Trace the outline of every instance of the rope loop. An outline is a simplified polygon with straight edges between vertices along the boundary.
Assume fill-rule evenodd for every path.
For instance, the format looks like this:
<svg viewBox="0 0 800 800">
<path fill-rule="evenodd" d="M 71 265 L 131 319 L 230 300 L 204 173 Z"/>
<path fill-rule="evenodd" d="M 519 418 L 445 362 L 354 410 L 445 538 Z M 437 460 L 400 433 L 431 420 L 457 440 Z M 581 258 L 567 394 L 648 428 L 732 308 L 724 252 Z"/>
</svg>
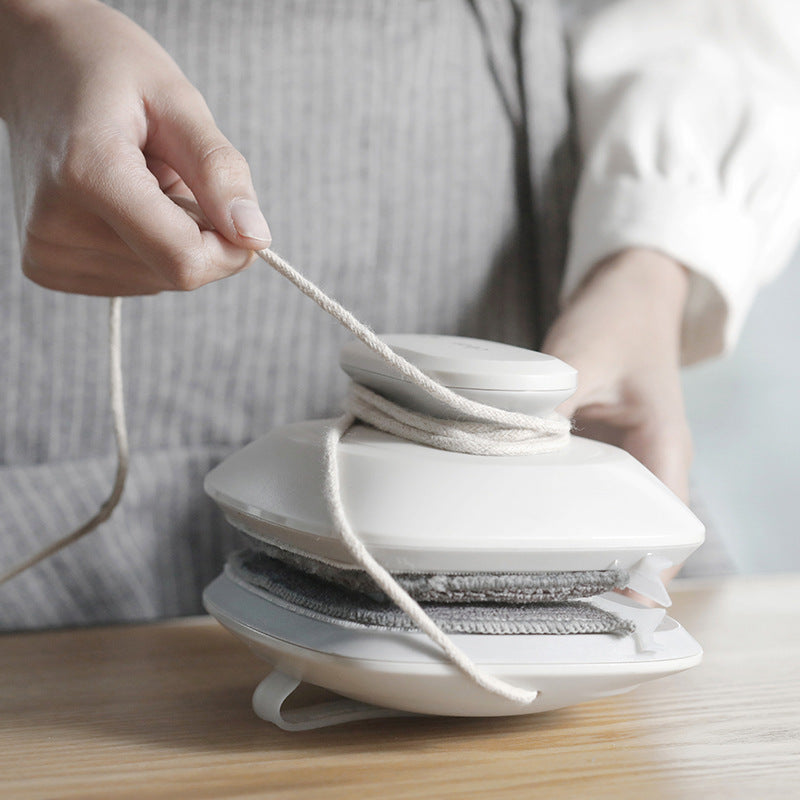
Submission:
<svg viewBox="0 0 800 800">
<path fill-rule="evenodd" d="M 526 424 L 522 427 L 481 420 L 442 419 L 412 411 L 357 383 L 351 383 L 345 402 L 345 409 L 355 417 L 370 425 L 391 434 L 417 443 L 455 452 L 485 456 L 514 456 L 546 453 L 562 448 L 567 441 L 570 433 L 569 421 L 557 414 L 551 419 L 523 416 Z"/>
</svg>

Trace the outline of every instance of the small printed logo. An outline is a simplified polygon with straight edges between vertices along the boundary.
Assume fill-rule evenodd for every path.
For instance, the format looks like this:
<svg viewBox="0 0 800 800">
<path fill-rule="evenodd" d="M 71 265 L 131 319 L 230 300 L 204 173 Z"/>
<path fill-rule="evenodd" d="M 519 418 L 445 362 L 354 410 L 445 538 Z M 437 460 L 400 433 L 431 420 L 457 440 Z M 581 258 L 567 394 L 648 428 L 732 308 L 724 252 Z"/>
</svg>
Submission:
<svg viewBox="0 0 800 800">
<path fill-rule="evenodd" d="M 473 350 L 484 351 L 488 351 L 490 348 L 484 345 L 472 342 L 456 341 L 454 343 L 459 347 L 466 349 Z"/>
</svg>

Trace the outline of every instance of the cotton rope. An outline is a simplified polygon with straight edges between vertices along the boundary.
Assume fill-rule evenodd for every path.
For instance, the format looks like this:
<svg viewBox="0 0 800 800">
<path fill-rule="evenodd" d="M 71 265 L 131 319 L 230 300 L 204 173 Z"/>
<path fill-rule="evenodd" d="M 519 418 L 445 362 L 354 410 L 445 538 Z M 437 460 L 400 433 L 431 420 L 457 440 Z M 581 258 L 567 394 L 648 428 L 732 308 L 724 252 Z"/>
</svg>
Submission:
<svg viewBox="0 0 800 800">
<path fill-rule="evenodd" d="M 398 437 L 441 449 L 474 455 L 526 455 L 549 452 L 562 446 L 569 429 L 562 433 L 558 429 L 550 436 L 541 433 L 538 425 L 527 428 L 514 428 L 483 421 L 470 420 L 442 419 L 411 411 L 357 383 L 351 383 L 345 402 L 345 409 L 355 417 L 373 426 Z M 531 423 L 541 423 L 539 418 L 528 417 Z"/>
<path fill-rule="evenodd" d="M 422 608 L 369 553 L 349 524 L 341 498 L 337 451 L 338 442 L 357 419 L 400 437 L 438 448 L 477 455 L 514 455 L 549 452 L 565 445 L 569 437 L 570 422 L 557 414 L 542 418 L 496 408 L 462 397 L 436 381 L 395 352 L 355 316 L 270 249 L 261 249 L 256 254 L 344 326 L 399 373 L 458 414 L 460 419 L 439 419 L 409 411 L 362 386 L 353 383 L 348 396 L 346 413 L 336 420 L 326 435 L 324 454 L 324 493 L 335 528 L 356 563 L 364 569 L 385 593 L 445 654 L 452 663 L 481 688 L 519 704 L 531 704 L 538 695 L 537 691 L 520 688 L 495 677 L 475 664 L 431 619 Z M 127 473 L 129 454 L 123 399 L 120 330 L 120 298 L 111 298 L 109 321 L 110 395 L 118 462 L 116 476 L 111 493 L 95 516 L 81 526 L 0 576 L 2 584 L 94 530 L 109 517 L 121 498 Z"/>
<path fill-rule="evenodd" d="M 93 517 L 71 532 L 0 575 L 0 585 L 6 582 L 62 549 L 70 545 L 95 529 L 109 518 L 122 496 L 129 465 L 129 448 L 124 406 L 120 335 L 121 329 L 121 297 L 110 298 L 108 335 L 109 341 L 109 388 L 113 425 L 117 454 L 117 465 L 115 478 L 112 489 L 108 497 Z"/>
</svg>

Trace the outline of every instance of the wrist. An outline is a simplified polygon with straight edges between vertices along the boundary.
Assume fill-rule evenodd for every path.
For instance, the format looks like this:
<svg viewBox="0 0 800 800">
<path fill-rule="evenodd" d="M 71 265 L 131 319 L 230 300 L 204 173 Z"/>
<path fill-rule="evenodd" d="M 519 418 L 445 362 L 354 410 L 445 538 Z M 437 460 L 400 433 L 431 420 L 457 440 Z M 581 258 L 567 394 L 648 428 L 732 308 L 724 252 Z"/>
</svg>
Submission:
<svg viewBox="0 0 800 800">
<path fill-rule="evenodd" d="M 628 248 L 612 255 L 595 265 L 587 276 L 581 289 L 599 281 L 612 281 L 627 288 L 629 294 L 634 294 L 641 298 L 654 298 L 658 300 L 657 307 L 669 311 L 679 311 L 681 315 L 687 299 L 689 284 L 689 274 L 687 269 L 676 260 L 658 251 L 645 248 Z"/>
<path fill-rule="evenodd" d="M 570 363 L 603 365 L 604 371 L 625 370 L 631 363 L 640 364 L 654 362 L 679 364 L 684 308 L 687 299 L 689 278 L 688 272 L 680 263 L 657 251 L 644 249 L 625 249 L 597 263 L 570 298 L 549 332 L 543 349 Z M 609 365 L 609 353 L 615 354 Z"/>
</svg>

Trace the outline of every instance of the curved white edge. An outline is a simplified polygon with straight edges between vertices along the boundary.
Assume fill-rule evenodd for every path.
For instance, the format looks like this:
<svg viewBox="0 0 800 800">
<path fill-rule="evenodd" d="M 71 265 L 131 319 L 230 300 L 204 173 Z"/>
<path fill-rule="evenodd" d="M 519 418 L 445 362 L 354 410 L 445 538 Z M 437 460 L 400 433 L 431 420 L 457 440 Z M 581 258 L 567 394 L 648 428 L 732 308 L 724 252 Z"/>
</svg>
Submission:
<svg viewBox="0 0 800 800">
<path fill-rule="evenodd" d="M 465 337 L 418 334 L 385 334 L 380 338 L 399 355 L 412 363 L 428 375 L 454 389 L 464 388 L 525 391 L 529 390 L 574 389 L 577 383 L 577 371 L 566 363 L 552 356 L 528 349 L 502 343 Z M 346 373 L 368 372 L 381 377 L 405 379 L 360 340 L 350 340 L 340 349 L 339 364 Z"/>
<path fill-rule="evenodd" d="M 480 548 L 471 548 L 463 543 L 455 550 L 450 542 L 429 541 L 423 546 L 413 547 L 407 542 L 401 547 L 384 546 L 364 537 L 363 541 L 373 556 L 390 572 L 436 572 L 447 573 L 470 572 L 525 572 L 603 570 L 614 568 L 629 569 L 647 556 L 658 556 L 670 565 L 680 564 L 687 560 L 702 542 L 683 544 L 649 542 L 631 547 L 629 542 L 604 543 L 593 546 L 584 539 L 578 542 L 563 541 L 542 543 L 508 542 L 490 539 Z M 289 520 L 273 521 L 237 508 L 225 498 L 212 495 L 233 527 L 257 539 L 280 546 L 287 550 L 317 558 L 344 569 L 356 567 L 343 543 L 328 532 L 308 532 L 291 527 Z"/>
<path fill-rule="evenodd" d="M 601 569 L 618 558 L 656 553 L 679 564 L 704 541 L 704 525 L 671 493 L 627 453 L 576 438 L 567 452 L 534 457 L 496 458 L 469 456 L 433 450 L 420 457 L 419 447 L 357 425 L 340 446 L 340 467 L 343 483 L 342 498 L 352 525 L 371 552 L 393 571 L 538 571 L 548 569 Z M 286 426 L 236 452 L 206 476 L 205 490 L 221 507 L 232 524 L 249 533 L 330 560 L 351 561 L 332 529 L 323 494 L 319 440 L 328 423 L 318 421 Z M 559 565 L 560 553 L 571 562 Z M 491 477 L 491 491 L 487 490 L 486 477 Z"/>
<path fill-rule="evenodd" d="M 659 634 L 661 653 L 638 654 L 624 659 L 598 658 L 598 651 L 610 645 L 611 636 L 456 636 L 457 642 L 479 663 L 499 677 L 539 693 L 534 703 L 523 707 L 481 689 L 452 666 L 422 634 L 356 630 L 307 618 L 282 608 L 241 587 L 222 574 L 207 588 L 203 598 L 207 610 L 257 654 L 286 676 L 320 686 L 359 703 L 418 714 L 434 714 L 450 716 L 502 716 L 542 712 L 628 691 L 642 682 L 673 674 L 697 665 L 703 656 L 699 645 L 675 622 L 668 619 Z M 485 645 L 475 647 L 480 639 Z"/>
</svg>

